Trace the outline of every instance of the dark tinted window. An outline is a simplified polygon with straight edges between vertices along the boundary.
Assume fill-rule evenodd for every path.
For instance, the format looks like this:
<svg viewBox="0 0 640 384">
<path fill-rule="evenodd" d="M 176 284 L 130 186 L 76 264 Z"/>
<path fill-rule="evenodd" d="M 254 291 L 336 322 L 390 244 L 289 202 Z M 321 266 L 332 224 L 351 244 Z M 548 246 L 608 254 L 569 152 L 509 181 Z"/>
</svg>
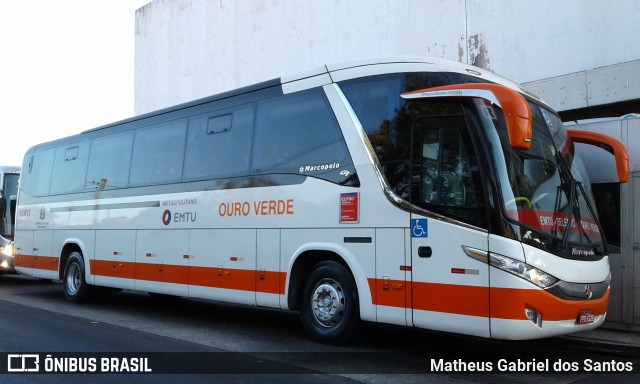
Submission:
<svg viewBox="0 0 640 384">
<path fill-rule="evenodd" d="M 464 116 L 427 116 L 417 117 L 414 128 L 414 155 L 413 166 L 414 176 L 413 180 L 412 203 L 422 208 L 448 216 L 467 223 L 481 227 L 486 227 L 486 216 L 482 198 L 479 168 L 468 131 L 468 127 Z M 425 110 L 430 104 L 424 104 Z"/>
<path fill-rule="evenodd" d="M 92 141 L 87 174 L 87 180 L 85 190 L 90 191 L 123 188 L 127 187 L 133 142 L 133 132 L 124 132 L 117 134 L 97 138 Z"/>
<path fill-rule="evenodd" d="M 621 224 L 620 201 L 620 183 L 598 183 L 591 185 L 599 220 L 605 233 L 605 239 L 610 246 L 619 247 L 621 243 Z"/>
<path fill-rule="evenodd" d="M 57 194 L 79 192 L 84 191 L 89 149 L 89 143 L 85 141 L 78 144 L 56 148 L 55 152 L 51 183 L 49 194 Z"/>
<path fill-rule="evenodd" d="M 321 89 L 297 93 L 263 101 L 258 104 L 252 169 L 256 174 L 277 173 L 291 173 L 315 176 L 345 185 L 354 179 L 355 171 L 336 119 Z"/>
<path fill-rule="evenodd" d="M 184 180 L 186 181 L 243 175 L 247 175 L 249 171 L 253 134 L 254 112 L 254 104 L 233 110 L 223 110 L 197 116 L 190 118 L 187 139 L 187 150 L 185 159 Z"/>
<path fill-rule="evenodd" d="M 399 96 L 403 93 L 416 90 L 457 83 L 478 82 L 477 78 L 470 76 L 453 73 L 399 73 L 395 74 L 374 76 L 340 82 L 340 86 L 342 90 L 364 128 L 380 162 L 387 181 L 392 188 L 405 199 L 409 199 L 409 195 L 402 195 L 401 191 L 406 189 L 405 171 L 409 168 L 410 146 L 410 134 L 412 119 L 408 114 L 406 108 L 406 102 Z"/>
<path fill-rule="evenodd" d="M 55 150 L 56 149 L 48 149 L 50 150 L 40 151 L 25 157 L 22 169 L 23 176 L 20 182 L 20 190 L 31 196 L 46 196 L 49 192 L 49 188 L 51 180 L 51 175 Z"/>
<path fill-rule="evenodd" d="M 184 155 L 187 120 L 181 119 L 136 130 L 134 139 L 132 163 L 129 184 L 133 186 L 181 182 Z"/>
<path fill-rule="evenodd" d="M 341 88 L 351 105 L 368 135 L 371 142 L 381 162 L 408 158 L 408 130 L 410 129 L 402 115 L 406 103 L 400 96 L 403 92 L 450 84 L 450 80 L 444 74 L 420 73 L 407 73 L 377 76 L 347 81 L 340 84 Z"/>
</svg>

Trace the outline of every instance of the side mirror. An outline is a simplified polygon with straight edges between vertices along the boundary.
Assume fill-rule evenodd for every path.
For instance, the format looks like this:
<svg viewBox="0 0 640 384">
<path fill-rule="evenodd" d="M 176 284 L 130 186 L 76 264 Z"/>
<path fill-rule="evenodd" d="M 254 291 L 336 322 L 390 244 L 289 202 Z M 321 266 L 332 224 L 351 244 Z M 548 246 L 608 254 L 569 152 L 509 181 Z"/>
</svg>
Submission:
<svg viewBox="0 0 640 384">
<path fill-rule="evenodd" d="M 411 92 L 403 93 L 401 97 L 407 100 L 413 100 L 445 98 L 481 98 L 490 102 L 501 108 L 504 114 L 506 122 L 510 145 L 514 149 L 526 151 L 530 149 L 532 133 L 532 115 L 528 104 L 522 95 L 516 91 L 507 87 L 498 84 L 486 83 L 467 83 L 435 87 Z"/>
<path fill-rule="evenodd" d="M 597 146 L 605 150 L 614 155 L 619 182 L 624 183 L 628 182 L 630 166 L 629 156 L 624 145 L 617 140 L 609 136 L 594 132 L 569 129 L 567 133 L 572 142 L 592 145 Z"/>
</svg>

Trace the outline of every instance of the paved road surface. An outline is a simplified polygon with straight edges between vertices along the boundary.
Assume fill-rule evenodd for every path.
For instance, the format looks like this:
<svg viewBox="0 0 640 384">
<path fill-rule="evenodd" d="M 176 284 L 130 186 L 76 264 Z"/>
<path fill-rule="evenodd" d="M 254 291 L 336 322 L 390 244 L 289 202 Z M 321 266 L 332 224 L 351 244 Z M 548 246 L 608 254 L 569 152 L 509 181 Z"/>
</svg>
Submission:
<svg viewBox="0 0 640 384">
<path fill-rule="evenodd" d="M 640 351 L 597 351 L 579 344 L 573 345 L 560 338 L 531 342 L 505 342 L 414 330 L 400 327 L 367 325 L 359 339 L 349 346 L 335 347 L 318 344 L 307 339 L 295 313 L 194 300 L 155 298 L 143 293 L 122 292 L 100 301 L 81 305 L 65 302 L 62 292 L 62 285 L 15 276 L 0 276 L 0 352 L 38 352 L 106 354 L 113 352 L 147 353 L 182 352 L 164 360 L 159 369 L 155 359 L 156 370 L 181 371 L 186 356 L 195 360 L 197 369 L 218 372 L 257 372 L 257 374 L 229 375 L 216 375 L 214 381 L 210 377 L 195 375 L 180 378 L 170 375 L 148 375 L 124 376 L 125 380 L 133 382 L 227 382 L 314 382 L 349 383 L 353 379 L 366 383 L 474 383 L 483 382 L 562 383 L 627 383 L 634 379 L 640 381 L 640 376 L 595 373 L 565 374 L 535 372 L 527 374 L 513 373 L 468 373 L 446 372 L 435 374 L 423 374 L 433 358 L 462 356 L 466 362 L 486 360 L 487 356 L 512 358 L 521 356 L 524 361 L 551 359 L 597 359 L 640 362 Z M 43 382 L 88 383 L 86 375 L 47 375 Z M 43 377 L 24 375 L 4 375 L 0 382 L 32 382 Z M 122 382 L 121 377 L 92 375 L 89 382 Z M 214 359 L 209 353 L 217 353 Z M 640 371 L 637 364 L 634 372 Z"/>
</svg>

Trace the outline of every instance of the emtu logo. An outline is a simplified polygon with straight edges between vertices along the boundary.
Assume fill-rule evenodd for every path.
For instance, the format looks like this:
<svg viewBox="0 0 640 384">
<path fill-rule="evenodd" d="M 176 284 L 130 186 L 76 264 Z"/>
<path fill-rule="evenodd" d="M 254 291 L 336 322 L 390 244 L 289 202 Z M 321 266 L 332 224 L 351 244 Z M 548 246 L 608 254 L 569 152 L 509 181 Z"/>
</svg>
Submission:
<svg viewBox="0 0 640 384">
<path fill-rule="evenodd" d="M 172 216 L 170 211 L 169 210 L 165 210 L 163 213 L 162 217 L 162 221 L 165 226 L 169 225 L 169 224 L 171 221 Z"/>
</svg>

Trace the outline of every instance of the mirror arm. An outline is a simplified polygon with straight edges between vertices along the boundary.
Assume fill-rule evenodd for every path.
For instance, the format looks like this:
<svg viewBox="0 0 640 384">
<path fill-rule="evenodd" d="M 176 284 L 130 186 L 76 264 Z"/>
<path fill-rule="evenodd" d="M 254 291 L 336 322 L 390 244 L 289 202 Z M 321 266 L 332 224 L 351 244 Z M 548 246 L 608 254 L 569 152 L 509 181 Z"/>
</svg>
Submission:
<svg viewBox="0 0 640 384">
<path fill-rule="evenodd" d="M 624 183 L 628 182 L 630 166 L 630 162 L 628 153 L 624 145 L 617 140 L 609 136 L 600 133 L 570 129 L 566 132 L 573 143 L 582 143 L 599 147 L 614 155 L 619 182 Z"/>
</svg>

